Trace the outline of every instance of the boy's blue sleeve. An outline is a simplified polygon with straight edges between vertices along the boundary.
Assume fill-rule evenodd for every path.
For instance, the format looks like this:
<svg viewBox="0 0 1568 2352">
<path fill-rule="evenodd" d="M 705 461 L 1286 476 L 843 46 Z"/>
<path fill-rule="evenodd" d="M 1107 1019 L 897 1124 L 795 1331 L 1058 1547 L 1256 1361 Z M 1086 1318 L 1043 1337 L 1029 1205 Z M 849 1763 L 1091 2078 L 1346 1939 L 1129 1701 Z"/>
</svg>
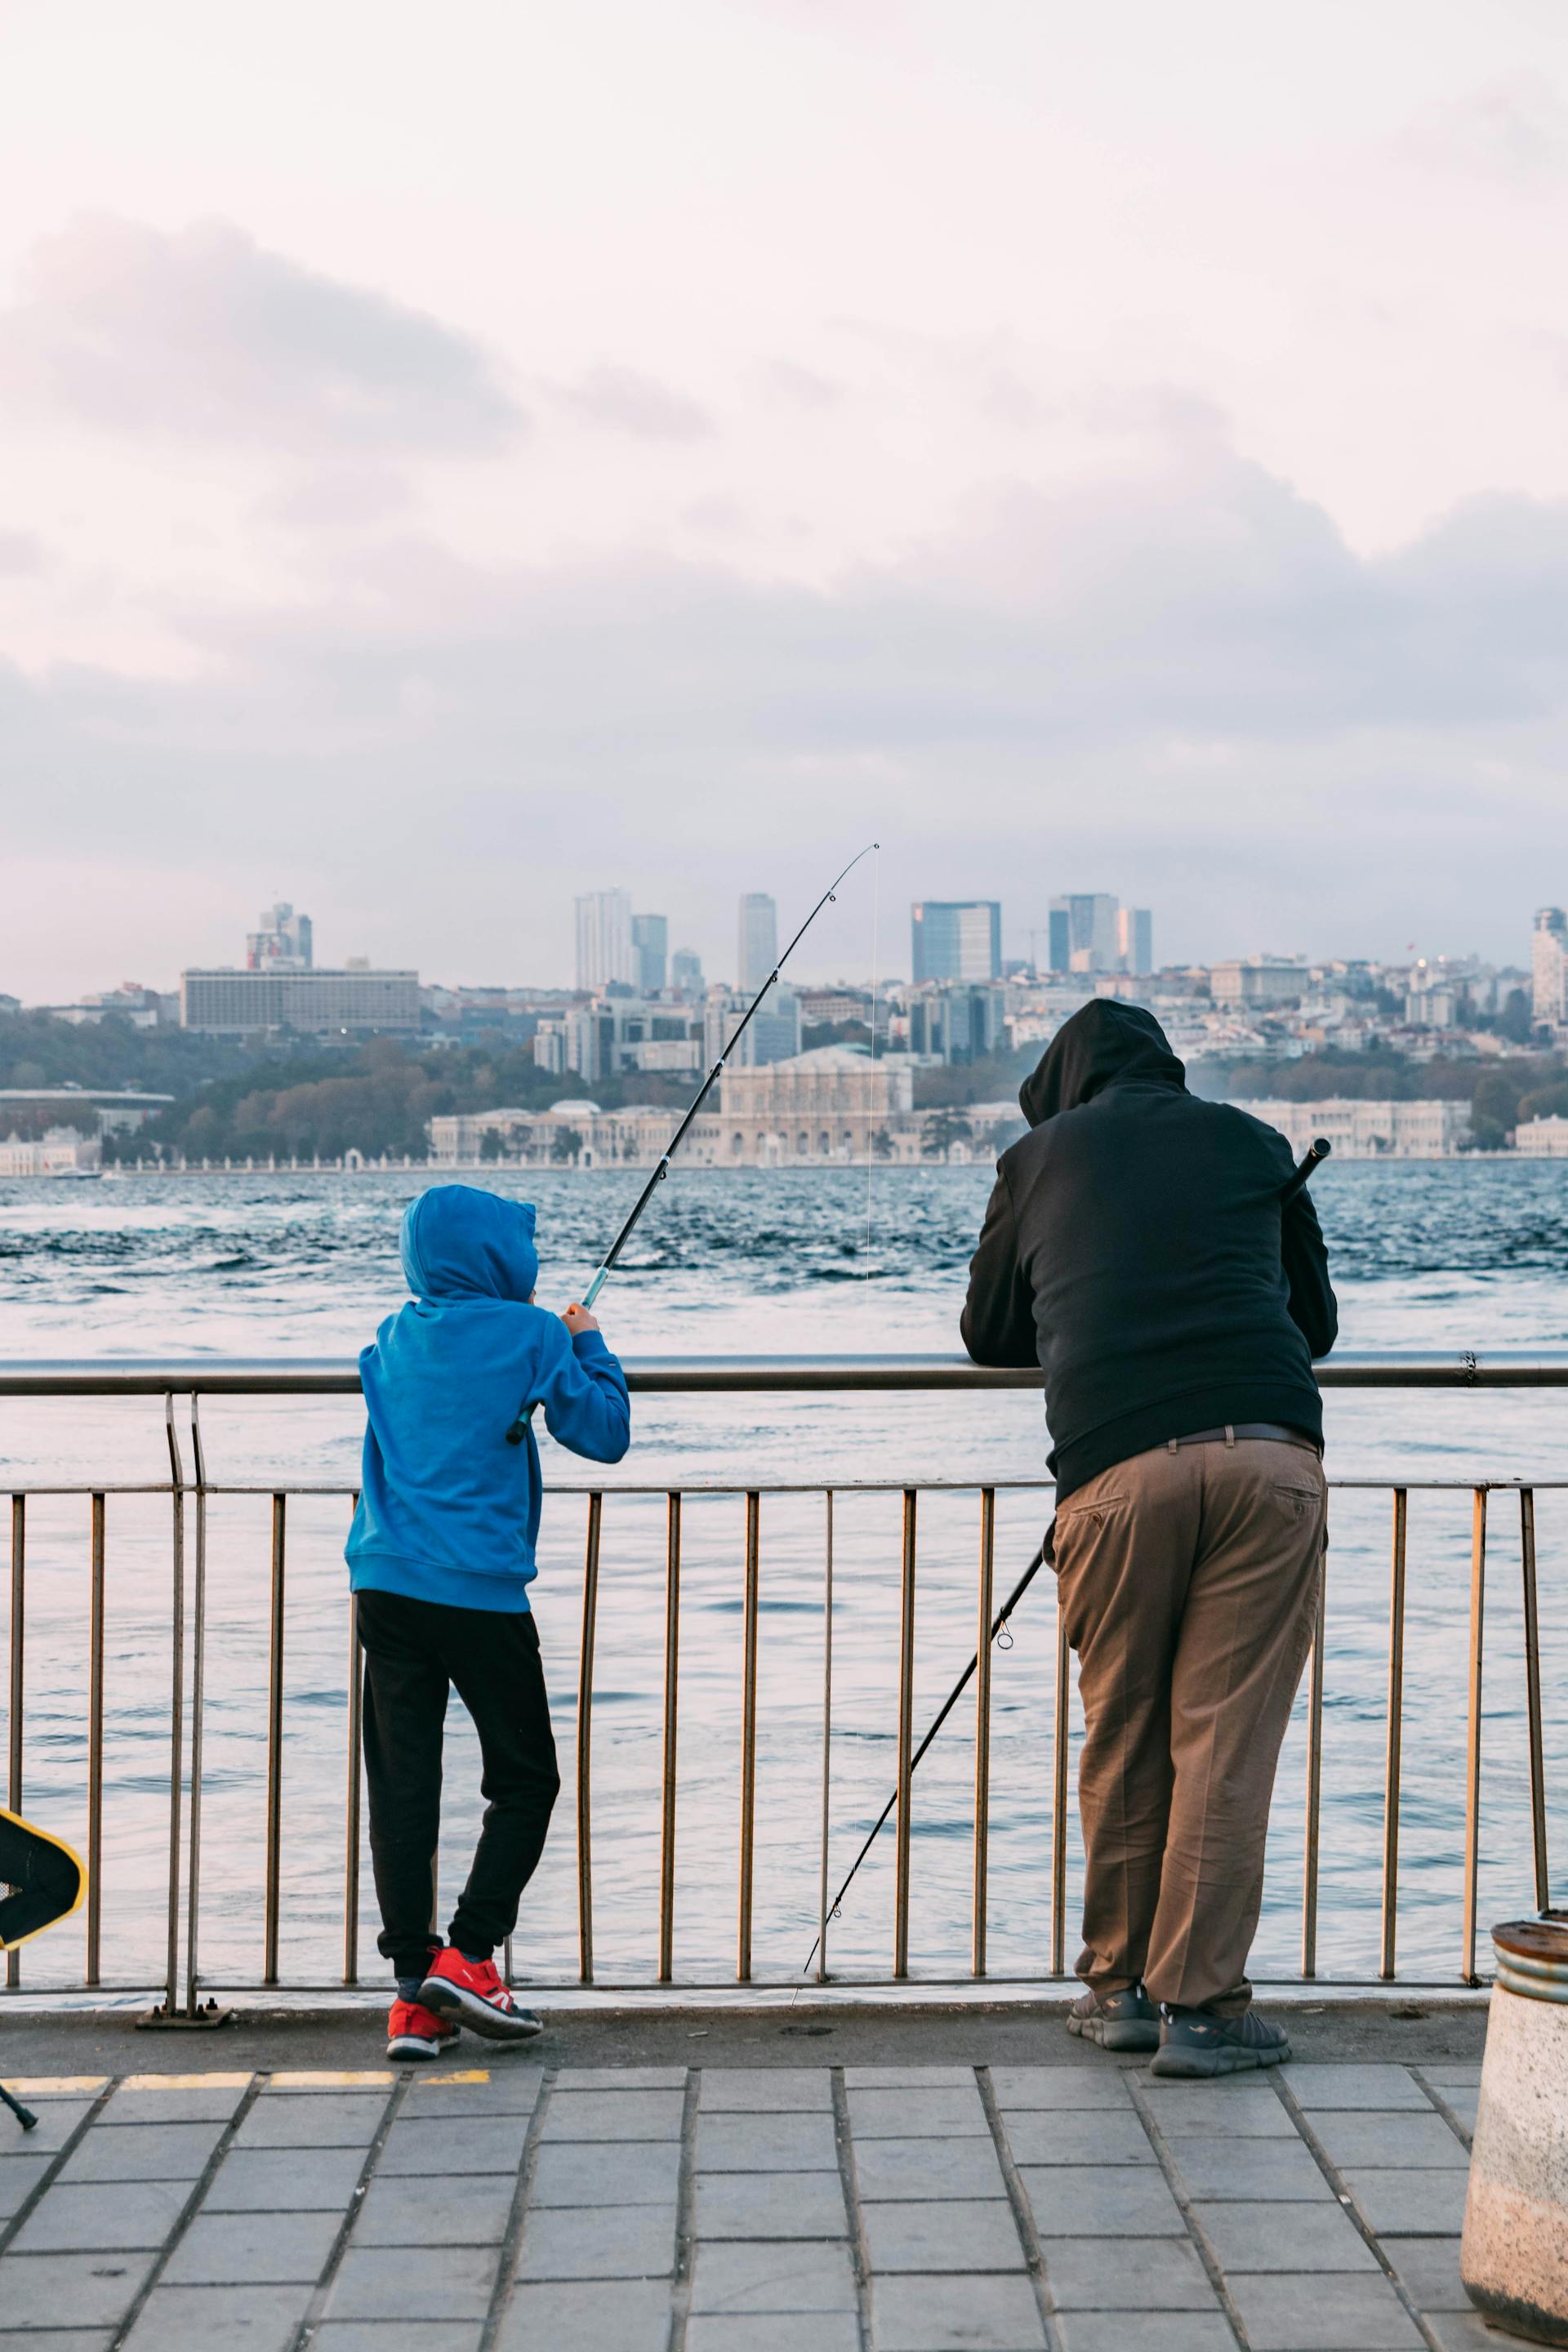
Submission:
<svg viewBox="0 0 1568 2352">
<path fill-rule="evenodd" d="M 620 1461 L 628 1449 L 630 1435 L 629 1400 L 623 1369 L 597 1331 L 585 1331 L 572 1338 L 557 1321 L 558 1342 L 551 1344 L 541 1373 L 539 1396 L 550 1434 L 560 1444 L 582 1456 L 608 1464 Z"/>
</svg>

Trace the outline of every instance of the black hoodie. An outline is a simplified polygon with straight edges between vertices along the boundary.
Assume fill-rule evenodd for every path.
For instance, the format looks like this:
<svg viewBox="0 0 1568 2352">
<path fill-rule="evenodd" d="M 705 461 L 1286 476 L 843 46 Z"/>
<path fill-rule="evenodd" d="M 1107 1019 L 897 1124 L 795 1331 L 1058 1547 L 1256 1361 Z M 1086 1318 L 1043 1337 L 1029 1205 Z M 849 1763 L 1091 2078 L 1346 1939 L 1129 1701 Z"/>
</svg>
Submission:
<svg viewBox="0 0 1568 2352">
<path fill-rule="evenodd" d="M 1004 1153 L 972 1267 L 961 1332 L 972 1359 L 991 1365 L 1041 1364 L 1058 1500 L 1108 1467 L 1173 1438 L 1238 1422 L 1279 1422 L 1321 1442 L 1321 1409 L 1310 1361 L 1331 1348 L 1338 1320 L 1321 1231 L 1306 1189 L 1280 1208 L 1294 1160 L 1282 1135 L 1235 1108 L 1194 1098 L 1159 1023 L 1142 1008 L 1097 999 L 1066 1022 L 1019 1094 L 1032 1131 Z"/>
</svg>

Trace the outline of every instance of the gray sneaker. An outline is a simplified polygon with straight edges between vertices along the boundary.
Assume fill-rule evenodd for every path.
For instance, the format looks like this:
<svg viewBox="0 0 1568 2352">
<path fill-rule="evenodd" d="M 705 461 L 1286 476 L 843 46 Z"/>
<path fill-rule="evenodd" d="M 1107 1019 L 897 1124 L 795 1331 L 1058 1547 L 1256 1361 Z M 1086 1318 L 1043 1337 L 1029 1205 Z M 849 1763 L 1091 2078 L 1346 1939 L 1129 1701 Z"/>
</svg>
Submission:
<svg viewBox="0 0 1568 2352">
<path fill-rule="evenodd" d="M 1141 2052 L 1157 2049 L 1161 2037 L 1158 2011 L 1141 1983 L 1104 1998 L 1088 1990 L 1072 2004 L 1066 2021 L 1070 2034 L 1092 2041 L 1106 2050 Z"/>
<path fill-rule="evenodd" d="M 1201 2008 L 1178 2008 L 1162 2004 L 1159 2046 L 1149 2071 L 1161 2078 L 1199 2079 L 1271 2066 L 1290 2059 L 1290 2042 L 1282 2028 L 1268 2023 L 1250 2006 L 1236 2017 L 1222 2017 Z"/>
</svg>

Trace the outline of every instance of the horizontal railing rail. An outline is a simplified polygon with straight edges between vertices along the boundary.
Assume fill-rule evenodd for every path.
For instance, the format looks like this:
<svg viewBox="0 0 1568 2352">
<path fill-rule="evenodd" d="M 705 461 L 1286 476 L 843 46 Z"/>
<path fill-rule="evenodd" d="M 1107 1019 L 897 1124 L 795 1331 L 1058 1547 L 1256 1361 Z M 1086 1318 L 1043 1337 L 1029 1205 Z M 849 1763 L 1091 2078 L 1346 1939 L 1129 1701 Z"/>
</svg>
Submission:
<svg viewBox="0 0 1568 2352">
<path fill-rule="evenodd" d="M 171 1517 L 166 2013 L 197 2014 L 200 1962 L 208 1503 L 223 1496 L 270 1498 L 265 1713 L 266 1795 L 260 1984 L 279 1985 L 285 1889 L 283 1823 L 284 1669 L 291 1498 L 354 1496 L 344 1481 L 221 1482 L 208 1475 L 200 1408 L 203 1398 L 355 1394 L 358 1365 L 342 1360 L 164 1358 L 0 1363 L 0 1396 L 161 1398 L 169 1475 L 120 1484 L 101 1478 L 56 1485 L 20 1476 L 11 1485 L 6 1804 L 20 1812 L 25 1799 L 29 1502 L 69 1495 L 90 1501 L 86 1717 L 87 1968 L 79 1990 L 110 1990 L 101 1973 L 105 1737 L 106 1497 L 121 1494 L 167 1496 Z M 658 1984 L 673 1985 L 683 1505 L 700 1496 L 744 1498 L 744 1539 L 737 1554 L 742 1621 L 736 1982 L 752 1983 L 763 1500 L 814 1496 L 824 1504 L 821 1851 L 816 1979 L 827 1979 L 829 1793 L 834 1728 L 835 1501 L 854 1495 L 901 1495 L 895 1726 L 894 1924 L 891 1974 L 847 1980 L 895 1984 L 910 1978 L 914 1646 L 921 1496 L 974 1495 L 979 1506 L 970 1978 L 986 1981 L 991 1750 L 991 1659 L 998 1495 L 1035 1491 L 1049 1511 L 1046 1477 L 765 1479 L 743 1475 L 618 1485 L 603 1479 L 552 1486 L 587 1500 L 576 1702 L 575 1805 L 579 1981 L 595 1984 L 592 1756 L 600 1559 L 607 1505 L 640 1496 L 664 1501 L 664 1679 L 655 1745 L 659 1811 Z M 1431 1489 L 1470 1493 L 1470 1522 L 1459 1980 L 1476 1983 L 1484 1662 L 1491 1495 L 1517 1492 L 1531 1865 L 1538 1904 L 1551 1901 L 1534 1498 L 1568 1479 L 1468 1476 L 1335 1479 L 1333 1487 L 1386 1492 L 1392 1501 L 1378 1979 L 1396 1979 L 1410 1496 Z M 954 1355 L 628 1358 L 629 1384 L 647 1394 L 910 1392 L 1037 1387 L 1037 1371 L 979 1368 Z M 1338 1355 L 1318 1368 L 1322 1385 L 1385 1389 L 1568 1387 L 1568 1351 L 1460 1353 Z M 1322 1796 L 1327 1570 L 1308 1665 L 1300 1978 L 1316 1981 Z M 363 1687 L 351 1597 L 344 1596 L 349 1668 L 343 1759 L 346 1780 L 342 1888 L 342 1984 L 359 1983 Z M 1069 1665 L 1064 1622 L 1057 1612 L 1050 1760 L 1049 1982 L 1066 1968 Z M 20 1953 L 9 1954 L 5 1979 L 13 1991 L 23 1984 Z"/>
<path fill-rule="evenodd" d="M 958 1354 L 906 1353 L 882 1355 L 626 1356 L 622 1359 L 630 1389 L 646 1393 L 855 1392 L 1034 1389 L 1043 1384 L 1038 1367 L 983 1367 Z M 229 1395 L 314 1395 L 360 1392 L 358 1361 L 334 1358 L 235 1359 L 200 1357 L 0 1360 L 0 1396 Z M 1568 1387 L 1568 1350 L 1359 1352 L 1345 1350 L 1317 1362 L 1314 1374 L 1322 1388 L 1442 1389 Z"/>
</svg>

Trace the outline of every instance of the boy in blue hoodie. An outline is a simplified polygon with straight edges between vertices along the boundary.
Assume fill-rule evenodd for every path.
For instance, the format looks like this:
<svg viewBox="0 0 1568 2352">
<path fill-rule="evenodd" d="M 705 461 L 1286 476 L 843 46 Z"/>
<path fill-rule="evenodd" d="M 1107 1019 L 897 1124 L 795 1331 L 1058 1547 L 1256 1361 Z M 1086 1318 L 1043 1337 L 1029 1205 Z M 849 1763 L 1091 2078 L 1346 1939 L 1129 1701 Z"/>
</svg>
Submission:
<svg viewBox="0 0 1568 2352">
<path fill-rule="evenodd" d="M 363 1724 L 374 1872 L 384 1926 L 378 1947 L 398 1979 L 389 2030 L 388 2057 L 434 2057 L 463 2022 L 491 2040 L 521 2040 L 540 2032 L 540 2020 L 513 2002 L 491 1957 L 513 1930 L 521 1892 L 539 1862 L 559 1783 L 539 1645 L 529 1601 L 541 1511 L 541 1468 L 531 1426 L 520 1417 L 537 1405 L 556 1442 L 596 1462 L 618 1462 L 630 1442 L 626 1378 L 590 1313 L 573 1306 L 560 1318 L 536 1306 L 535 1209 L 469 1186 L 446 1185 L 426 1192 L 405 1212 L 401 1259 L 412 1296 L 359 1357 L 367 1413 L 361 1496 L 346 1547 L 365 1667 Z M 452 1686 L 472 1717 L 480 1742 L 485 1810 L 480 1839 L 444 1947 L 433 1930 L 444 1721 Z"/>
</svg>

